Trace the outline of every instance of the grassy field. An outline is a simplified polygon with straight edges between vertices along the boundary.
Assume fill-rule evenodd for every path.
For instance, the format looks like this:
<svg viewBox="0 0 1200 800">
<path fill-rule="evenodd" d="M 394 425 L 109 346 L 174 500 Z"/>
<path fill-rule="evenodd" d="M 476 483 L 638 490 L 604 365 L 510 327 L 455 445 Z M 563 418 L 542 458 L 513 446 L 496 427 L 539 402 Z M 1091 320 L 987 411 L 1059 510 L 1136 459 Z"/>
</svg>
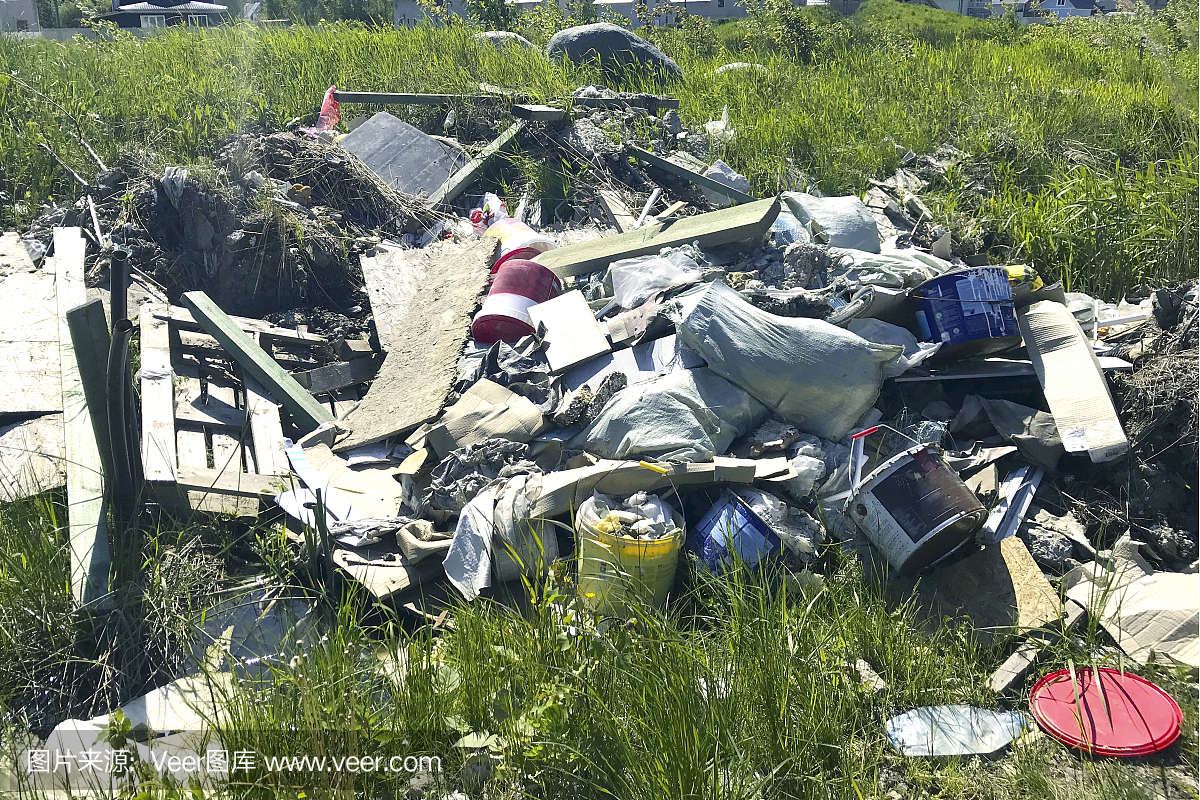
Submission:
<svg viewBox="0 0 1200 800">
<path fill-rule="evenodd" d="M 58 719 L 100 713 L 179 674 L 217 594 L 261 573 L 271 586 L 330 599 L 317 610 L 327 637 L 222 689 L 228 716 L 213 722 L 227 747 L 283 756 L 326 753 L 437 756 L 445 768 L 437 787 L 493 797 L 740 798 L 1195 798 L 1198 712 L 1195 685 L 1184 673 L 1160 666 L 1145 671 L 1184 705 L 1184 737 L 1167 758 L 1133 763 L 1079 758 L 1042 736 L 999 759 L 905 760 L 887 746 L 884 719 L 918 705 L 961 703 L 996 707 L 986 680 L 1013 645 L 947 622 L 930 627 L 911 604 L 890 602 L 854 561 L 830 551 L 819 565 L 824 581 L 799 585 L 772 579 L 723 583 L 692 574 L 667 614 L 647 610 L 635 624 L 595 620 L 574 606 L 568 582 L 532 594 L 524 615 L 485 601 L 455 609 L 448 630 L 410 629 L 391 611 L 346 595 L 271 526 L 247 527 L 224 521 L 153 520 L 119 538 L 118 561 L 127 580 L 111 612 L 81 616 L 68 603 L 64 498 L 50 493 L 0 509 L 0 742 L 16 749 L 24 730 L 45 734 Z M 655 31 L 654 39 L 683 66 L 686 77 L 669 88 L 688 127 L 699 127 L 727 107 L 737 135 L 722 155 L 762 193 L 776 192 L 802 175 L 827 193 L 860 192 L 900 164 L 897 144 L 922 154 L 949 142 L 971 156 L 925 196 L 941 222 L 956 229 L 986 228 L 994 257 L 1029 260 L 1046 274 L 1113 299 L 1133 284 L 1194 276 L 1197 262 L 1197 64 L 1195 4 L 1128 21 L 1022 28 L 878 0 L 871 0 L 850 24 L 818 12 L 767 10 L 750 22 Z M 80 133 L 110 166 L 125 152 L 151 150 L 164 162 L 206 165 L 223 139 L 245 126 L 281 127 L 297 116 L 311 121 L 324 89 L 472 92 L 480 81 L 523 89 L 538 101 L 551 101 L 600 76 L 590 67 L 553 67 L 537 54 L 476 47 L 468 26 L 400 31 L 337 25 L 273 31 L 244 27 L 61 45 L 0 40 L 0 227 L 21 226 L 49 202 L 70 203 L 77 190 L 39 144 L 44 142 L 88 179 L 96 168 L 77 140 Z M 259 770 L 224 792 L 207 792 L 145 776 L 138 797 L 325 797 L 333 777 L 292 779 Z M 1048 654 L 1040 671 L 1113 658 L 1094 625 Z M 334 788 L 365 797 L 406 797 L 408 775 L 340 775 Z M 862 657 L 888 682 L 883 693 L 864 688 L 847 667 Z M 715 66 L 737 60 L 762 62 L 768 73 L 713 76 Z M 520 30 L 542 44 L 561 19 L 524 19 Z M 537 164 L 517 160 L 513 167 L 536 179 Z M 633 78 L 619 89 L 651 89 Z M 497 121 L 466 108 L 485 127 Z"/>
</svg>

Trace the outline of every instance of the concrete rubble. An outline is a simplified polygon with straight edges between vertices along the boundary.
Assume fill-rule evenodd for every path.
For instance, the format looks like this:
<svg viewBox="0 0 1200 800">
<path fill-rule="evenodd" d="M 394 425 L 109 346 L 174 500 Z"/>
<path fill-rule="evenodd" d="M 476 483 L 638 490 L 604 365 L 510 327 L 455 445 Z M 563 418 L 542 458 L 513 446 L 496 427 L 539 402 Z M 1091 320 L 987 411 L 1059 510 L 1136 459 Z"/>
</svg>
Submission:
<svg viewBox="0 0 1200 800">
<path fill-rule="evenodd" d="M 956 616 L 987 630 L 1026 633 L 1055 626 L 1065 612 L 1058 588 L 1094 614 L 1128 655 L 1196 665 L 1196 495 L 1158 505 L 1153 498 L 1173 481 L 1195 478 L 1196 386 L 1180 394 L 1183 409 L 1153 399 L 1142 370 L 1165 370 L 1180 352 L 1195 360 L 1198 321 L 1195 283 L 1124 299 L 1124 306 L 1076 302 L 1025 266 L 991 265 L 974 244 L 938 227 L 919 193 L 965 155 L 949 146 L 909 161 L 860 197 L 789 191 L 776 198 L 753 198 L 752 184 L 708 149 L 718 138 L 684 127 L 669 97 L 622 95 L 594 86 L 512 125 L 497 111 L 488 131 L 465 144 L 432 136 L 383 112 L 353 129 L 311 142 L 295 132 L 233 137 L 219 155 L 232 185 L 224 194 L 206 188 L 179 170 L 159 178 L 126 164 L 101 212 L 84 262 L 92 291 L 130 289 L 114 267 L 118 252 L 131 254 L 148 300 L 134 309 L 143 349 L 135 472 L 152 490 L 140 499 L 169 511 L 229 512 L 240 517 L 287 511 L 292 547 L 314 546 L 331 570 L 397 607 L 457 590 L 468 598 L 496 593 L 506 580 L 543 581 L 558 555 L 593 579 L 596 565 L 572 557 L 585 539 L 655 555 L 615 556 L 605 569 L 627 578 L 625 601 L 663 597 L 668 606 L 689 577 L 687 552 L 718 553 L 717 567 L 816 579 L 834 548 L 862 558 L 867 570 L 901 593 L 916 592 L 937 616 Z M 35 408 L 0 404 L 0 497 L 13 498 L 64 483 L 45 463 L 62 439 L 62 389 Z M 586 169 L 595 186 L 567 199 L 504 197 L 499 210 L 479 202 L 482 167 L 502 146 L 554 152 Z M 312 236 L 303 245 L 251 232 L 248 198 L 262 191 Z M 562 32 L 550 44 L 551 55 L 606 63 L 614 25 Z M 6 285 L 29 284 L 27 294 L 47 294 L 52 251 L 38 266 L 5 237 L 1 264 Z M 273 250 L 298 269 L 271 295 L 239 289 L 251 255 Z M 472 319 L 487 300 L 530 332 L 492 342 L 472 340 Z M 46 250 L 56 229 L 87 227 L 78 208 L 56 209 L 35 223 L 26 240 Z M 937 300 L 962 310 L 960 323 L 917 317 L 927 287 L 958 282 Z M 1097 585 L 1136 594 L 1139 614 L 1122 616 L 1095 601 Z M 147 213 L 113 226 L 108 199 L 127 191 Z M 77 357 L 52 326 L 22 343 Z M 208 296 L 168 256 L 183 251 L 208 275 Z M 607 513 L 582 527 L 572 512 L 604 496 Z M 658 51 L 631 51 L 650 70 L 678 73 Z M 861 658 L 855 669 L 873 692 L 887 684 Z M 20 454 L 29 436 L 49 439 L 38 461 Z M 95 448 L 113 447 L 110 430 L 96 430 Z M 631 138 L 639 125 L 656 138 L 637 147 Z M 1191 474 L 1172 467 L 1165 441 Z"/>
</svg>

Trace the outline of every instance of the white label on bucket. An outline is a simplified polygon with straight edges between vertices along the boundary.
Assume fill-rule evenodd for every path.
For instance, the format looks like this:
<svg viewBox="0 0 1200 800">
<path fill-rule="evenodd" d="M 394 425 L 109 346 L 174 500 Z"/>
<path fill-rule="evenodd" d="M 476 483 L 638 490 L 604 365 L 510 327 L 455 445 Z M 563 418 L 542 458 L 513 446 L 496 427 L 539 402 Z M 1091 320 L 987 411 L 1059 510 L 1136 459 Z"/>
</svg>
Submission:
<svg viewBox="0 0 1200 800">
<path fill-rule="evenodd" d="M 513 293 L 496 293 L 487 295 L 479 316 L 492 315 L 497 315 L 513 317 L 533 327 L 533 323 L 527 311 L 538 303 L 525 296 Z"/>
</svg>

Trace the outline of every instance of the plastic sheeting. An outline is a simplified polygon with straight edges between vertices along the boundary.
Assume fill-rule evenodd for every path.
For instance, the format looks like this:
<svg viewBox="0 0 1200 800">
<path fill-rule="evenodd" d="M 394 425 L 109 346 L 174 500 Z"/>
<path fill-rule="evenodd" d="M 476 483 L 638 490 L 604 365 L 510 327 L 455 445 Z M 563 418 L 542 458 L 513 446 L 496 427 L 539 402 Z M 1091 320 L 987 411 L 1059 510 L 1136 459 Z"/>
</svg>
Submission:
<svg viewBox="0 0 1200 800">
<path fill-rule="evenodd" d="M 829 197 L 818 197 L 804 193 L 784 192 L 781 198 L 786 207 L 813 236 L 813 240 L 827 244 L 831 247 L 851 248 L 872 253 L 880 253 L 881 239 L 877 224 L 866 205 L 856 196 Z"/>
<path fill-rule="evenodd" d="M 883 381 L 883 366 L 903 351 L 902 346 L 874 344 L 850 332 L 818 320 L 779 317 L 756 308 L 724 284 L 711 284 L 677 323 L 679 339 L 706 359 L 711 369 L 748 392 L 772 410 L 806 432 L 831 440 L 841 440 L 877 398 Z"/>
<path fill-rule="evenodd" d="M 904 328 L 872 318 L 851 319 L 846 327 L 853 333 L 869 341 L 879 344 L 891 344 L 903 347 L 903 353 L 884 365 L 884 377 L 889 378 L 898 376 L 922 363 L 937 353 L 941 346 L 942 342 L 919 342 L 911 332 Z"/>
<path fill-rule="evenodd" d="M 854 248 L 831 246 L 828 253 L 837 263 L 831 277 L 842 277 L 862 284 L 896 289 L 911 288 L 954 268 L 951 263 L 924 252 L 913 249 L 880 252 L 878 248 L 872 251 L 864 248 Z"/>
<path fill-rule="evenodd" d="M 616 261 L 611 264 L 609 273 L 613 287 L 615 301 L 622 307 L 628 309 L 636 308 L 655 294 L 666 289 L 698 282 L 702 279 L 701 269 L 696 259 L 690 256 L 690 248 L 664 249 L 659 255 L 641 256 Z"/>
<path fill-rule="evenodd" d="M 710 370 L 703 368 L 676 372 L 624 389 L 613 397 L 594 421 L 570 443 L 603 458 L 629 459 L 647 457 L 676 462 L 706 462 L 726 452 L 733 440 L 764 421 L 768 414 L 766 408 L 749 394 Z"/>
</svg>

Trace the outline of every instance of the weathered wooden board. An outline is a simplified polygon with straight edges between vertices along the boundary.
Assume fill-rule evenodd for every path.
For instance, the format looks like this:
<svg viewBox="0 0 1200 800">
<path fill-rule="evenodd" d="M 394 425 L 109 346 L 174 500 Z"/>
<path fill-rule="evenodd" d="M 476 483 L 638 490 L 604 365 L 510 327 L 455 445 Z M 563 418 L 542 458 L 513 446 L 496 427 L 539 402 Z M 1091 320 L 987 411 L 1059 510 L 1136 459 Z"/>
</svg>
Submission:
<svg viewBox="0 0 1200 800">
<path fill-rule="evenodd" d="M 246 403 L 245 412 L 253 443 L 254 462 L 255 470 L 259 475 L 287 475 L 290 469 L 284 450 L 283 434 L 277 406 L 258 382 L 253 379 L 243 375 Z"/>
<path fill-rule="evenodd" d="M 469 334 L 470 321 L 487 281 L 498 241 L 493 237 L 486 237 L 466 248 L 437 243 L 421 250 L 397 251 L 361 261 L 379 337 L 386 356 L 377 377 L 358 408 L 345 417 L 352 434 L 336 448 L 339 452 L 401 434 L 437 416 L 455 380 L 457 363 Z"/>
<path fill-rule="evenodd" d="M 427 204 L 432 207 L 450 202 L 456 198 L 468 187 L 477 180 L 489 160 L 514 141 L 519 133 L 524 130 L 527 124 L 526 120 L 518 120 L 496 138 L 476 157 L 461 167 L 430 195 Z"/>
<path fill-rule="evenodd" d="M 63 486 L 65 481 L 63 414 L 50 414 L 23 421 L 0 425 L 0 501 L 11 501 Z"/>
<path fill-rule="evenodd" d="M 726 209 L 641 227 L 637 230 L 544 252 L 533 260 L 548 267 L 561 277 L 572 277 L 604 269 L 618 259 L 656 253 L 664 247 L 673 247 L 698 241 L 700 247 L 705 248 L 754 238 L 766 232 L 779 213 L 780 201 L 776 198 L 737 205 Z"/>
<path fill-rule="evenodd" d="M 612 219 L 619 233 L 624 233 L 632 230 L 636 222 L 635 218 L 630 212 L 625 202 L 615 190 L 601 190 L 598 194 L 598 198 L 605 212 Z"/>
<path fill-rule="evenodd" d="M 142 441 L 142 461 L 145 480 L 151 484 L 172 482 L 176 479 L 177 459 L 175 428 L 175 410 L 169 327 L 166 305 L 145 302 L 139 312 L 141 359 Z"/>
<path fill-rule="evenodd" d="M 278 364 L 265 352 L 203 292 L 188 292 L 183 295 L 184 303 L 205 329 L 219 341 L 229 357 L 242 366 L 246 373 L 260 382 L 290 413 L 298 425 L 307 432 L 326 422 L 333 422 L 333 416 L 325 409 Z"/>
<path fill-rule="evenodd" d="M 0 235 L 0 325 L 0 373 L 5 377 L 0 383 L 0 417 L 9 414 L 43 414 L 62 410 L 61 382 L 58 372 L 58 326 L 53 273 L 44 268 L 39 270 L 34 267 L 19 236 L 13 232 Z"/>
<path fill-rule="evenodd" d="M 69 310 L 85 303 L 84 262 L 86 246 L 79 228 L 55 228 L 54 233 L 54 258 L 59 346 L 58 358 L 64 415 L 71 591 L 77 605 L 94 604 L 107 594 L 110 563 L 102 461 L 72 342 L 66 314 Z"/>
</svg>

